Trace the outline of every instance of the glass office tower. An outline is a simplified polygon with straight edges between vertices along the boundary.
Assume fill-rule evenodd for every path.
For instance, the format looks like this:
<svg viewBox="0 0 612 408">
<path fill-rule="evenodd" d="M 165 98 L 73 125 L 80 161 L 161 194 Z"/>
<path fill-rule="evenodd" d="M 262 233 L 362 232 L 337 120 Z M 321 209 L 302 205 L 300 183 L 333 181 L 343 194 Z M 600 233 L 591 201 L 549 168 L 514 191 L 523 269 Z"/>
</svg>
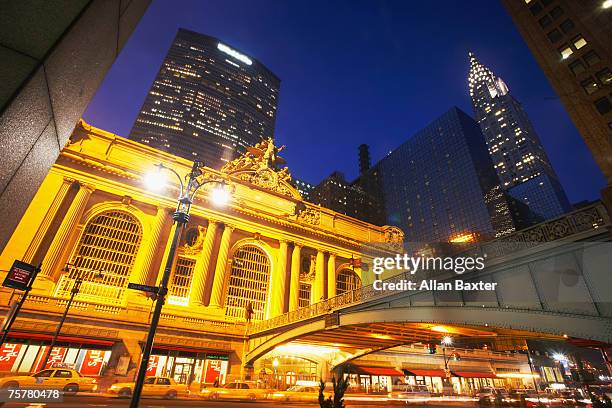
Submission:
<svg viewBox="0 0 612 408">
<path fill-rule="evenodd" d="M 131 139 L 191 160 L 201 160 L 209 167 L 218 168 L 264 138 L 273 137 L 278 103 L 280 80 L 260 62 L 231 46 L 215 38 L 183 29 L 179 29 L 129 135 Z"/>
<path fill-rule="evenodd" d="M 503 192 L 489 156 L 483 135 L 477 123 L 463 111 L 454 107 L 431 123 L 381 160 L 360 177 L 360 184 L 373 194 L 378 193 L 382 199 L 388 224 L 400 226 L 406 234 L 406 241 L 431 243 L 452 241 L 454 237 L 467 233 L 479 235 L 483 239 L 502 236 L 514 231 L 513 208 L 508 197 Z"/>
</svg>

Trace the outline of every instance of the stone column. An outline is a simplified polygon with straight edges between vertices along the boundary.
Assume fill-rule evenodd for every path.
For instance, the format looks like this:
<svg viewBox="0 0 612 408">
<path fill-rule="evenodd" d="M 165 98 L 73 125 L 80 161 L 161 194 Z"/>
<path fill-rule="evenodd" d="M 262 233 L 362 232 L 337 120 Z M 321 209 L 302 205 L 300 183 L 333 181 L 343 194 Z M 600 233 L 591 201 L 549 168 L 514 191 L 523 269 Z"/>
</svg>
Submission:
<svg viewBox="0 0 612 408">
<path fill-rule="evenodd" d="M 324 275 L 325 271 L 324 258 L 324 252 L 321 250 L 317 250 L 315 272 L 315 276 L 312 288 L 311 289 L 311 304 L 317 303 L 321 301 L 324 294 Z"/>
<path fill-rule="evenodd" d="M 222 234 L 218 255 L 210 301 L 210 306 L 218 307 L 222 306 L 223 291 L 225 275 L 231 236 L 234 227 L 226 224 Z"/>
<path fill-rule="evenodd" d="M 148 284 L 149 280 L 152 276 L 152 263 L 162 244 L 161 235 L 162 228 L 170 221 L 170 216 L 168 212 L 165 208 L 158 208 L 155 217 L 152 221 L 150 230 L 146 237 L 141 243 L 130 279 L 130 282 L 142 284 Z M 146 295 L 145 292 L 136 291 L 142 295 Z"/>
<path fill-rule="evenodd" d="M 298 309 L 299 305 L 300 272 L 301 262 L 301 250 L 302 246 L 295 242 L 293 249 L 291 259 L 290 285 L 289 296 L 289 307 L 288 309 L 290 312 Z"/>
<path fill-rule="evenodd" d="M 286 240 L 279 240 L 279 249 L 276 266 L 272 272 L 270 279 L 270 288 L 268 296 L 267 318 L 275 317 L 283 313 L 285 301 L 286 278 L 288 243 Z"/>
<path fill-rule="evenodd" d="M 190 303 L 197 305 L 204 305 L 205 289 L 209 271 L 212 252 L 218 227 L 218 222 L 213 220 L 209 220 L 208 223 L 203 244 L 202 251 L 195 265 L 190 298 Z"/>
<path fill-rule="evenodd" d="M 327 285 L 328 291 L 327 298 L 329 299 L 336 296 L 336 267 L 335 269 L 336 254 L 330 253 L 329 256 L 327 268 Z"/>
<path fill-rule="evenodd" d="M 54 219 L 56 218 L 59 208 L 63 202 L 74 180 L 64 178 L 62 183 L 59 189 L 55 195 L 52 202 L 36 232 L 22 259 L 25 263 L 30 263 L 34 262 L 37 263 L 41 261 L 34 259 L 34 258 Z"/>
<path fill-rule="evenodd" d="M 69 244 L 70 238 L 82 216 L 86 207 L 88 201 L 95 188 L 81 184 L 77 193 L 73 201 L 69 207 L 52 242 L 47 251 L 43 261 L 40 276 L 44 279 L 55 281 L 57 273 L 63 266 L 68 251 L 67 244 Z"/>
</svg>

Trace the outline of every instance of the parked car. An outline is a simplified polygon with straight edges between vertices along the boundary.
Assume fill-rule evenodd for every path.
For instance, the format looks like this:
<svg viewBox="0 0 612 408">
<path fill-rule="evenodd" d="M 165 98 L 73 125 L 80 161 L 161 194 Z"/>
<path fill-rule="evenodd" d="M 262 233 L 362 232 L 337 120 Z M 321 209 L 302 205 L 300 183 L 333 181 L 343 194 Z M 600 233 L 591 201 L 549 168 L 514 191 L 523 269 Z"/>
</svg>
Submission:
<svg viewBox="0 0 612 408">
<path fill-rule="evenodd" d="M 89 377 L 85 377 L 75 370 L 68 368 L 53 368 L 46 369 L 31 375 L 12 376 L 8 377 L 0 378 L 0 389 L 32 388 L 59 389 L 69 393 L 75 393 L 81 391 L 96 391 L 98 387 L 96 379 Z"/>
<path fill-rule="evenodd" d="M 268 391 L 263 389 L 256 388 L 255 384 L 251 384 L 244 382 L 232 382 L 219 387 L 203 388 L 201 391 L 201 396 L 210 400 L 223 399 L 232 399 L 249 400 L 253 401 L 257 400 L 266 399 L 268 395 Z"/>
<path fill-rule="evenodd" d="M 401 384 L 399 385 L 394 385 L 392 392 L 388 393 L 388 398 L 395 399 L 400 399 L 423 398 L 427 398 L 431 397 L 431 393 L 425 385 L 419 385 Z"/>
<path fill-rule="evenodd" d="M 319 387 L 317 386 L 296 385 L 291 387 L 284 391 L 276 391 L 269 395 L 269 398 L 276 401 L 304 402 L 317 402 L 319 395 Z M 325 398 L 329 397 L 332 394 L 328 393 L 325 393 Z"/>
<path fill-rule="evenodd" d="M 185 384 L 178 384 L 171 377 L 146 377 L 143 386 L 141 396 L 150 397 L 161 397 L 169 399 L 173 399 L 177 397 L 185 396 L 189 395 L 189 390 Z M 109 388 L 108 393 L 120 397 L 127 398 L 131 396 L 133 392 L 135 384 L 134 382 L 120 382 L 114 384 Z"/>
</svg>

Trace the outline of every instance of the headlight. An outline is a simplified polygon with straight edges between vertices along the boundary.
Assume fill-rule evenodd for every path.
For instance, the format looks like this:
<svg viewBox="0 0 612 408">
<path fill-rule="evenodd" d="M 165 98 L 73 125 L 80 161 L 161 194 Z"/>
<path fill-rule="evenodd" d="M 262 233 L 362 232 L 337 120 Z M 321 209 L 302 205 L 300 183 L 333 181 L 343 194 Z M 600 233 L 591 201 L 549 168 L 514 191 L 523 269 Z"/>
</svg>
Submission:
<svg viewBox="0 0 612 408">
<path fill-rule="evenodd" d="M 115 390 L 119 388 L 117 385 L 112 385 L 110 388 L 110 389 Z"/>
</svg>

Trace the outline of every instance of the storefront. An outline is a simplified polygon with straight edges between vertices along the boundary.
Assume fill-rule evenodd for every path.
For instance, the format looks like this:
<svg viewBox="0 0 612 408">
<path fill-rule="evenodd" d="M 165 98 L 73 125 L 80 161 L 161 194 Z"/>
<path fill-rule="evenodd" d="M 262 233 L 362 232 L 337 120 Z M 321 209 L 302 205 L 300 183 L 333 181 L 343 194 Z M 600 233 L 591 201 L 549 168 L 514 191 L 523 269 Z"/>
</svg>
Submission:
<svg viewBox="0 0 612 408">
<path fill-rule="evenodd" d="M 223 385 L 226 381 L 229 363 L 229 355 L 224 353 L 206 352 L 202 352 L 191 350 L 174 348 L 170 349 L 162 348 L 154 348 L 150 358 L 146 376 L 168 376 L 174 379 L 177 383 L 186 384 L 213 384 L 216 382 Z"/>
<path fill-rule="evenodd" d="M 294 385 L 300 381 L 318 381 L 319 376 L 317 371 L 318 365 L 316 362 L 305 358 L 293 356 L 279 356 L 267 358 L 262 361 L 261 369 L 256 374 L 257 381 L 261 382 L 263 386 L 270 386 L 281 389 L 287 388 Z"/>
<path fill-rule="evenodd" d="M 444 388 L 443 385 L 443 378 L 446 378 L 445 370 L 440 369 L 402 369 L 406 377 L 406 383 L 412 385 L 423 385 L 427 386 L 428 390 L 433 393 L 442 393 Z"/>
<path fill-rule="evenodd" d="M 392 384 L 400 381 L 404 378 L 404 374 L 402 372 L 392 368 L 383 367 L 350 366 L 350 374 L 345 374 L 345 378 L 349 378 L 349 392 L 382 393 L 392 392 Z"/>
<path fill-rule="evenodd" d="M 458 385 L 461 394 L 471 394 L 477 392 L 481 389 L 487 387 L 491 387 L 504 388 L 506 385 L 506 380 L 497 378 L 493 372 L 465 371 L 452 371 L 454 383 Z"/>
<path fill-rule="evenodd" d="M 28 374 L 37 372 L 43 369 L 59 365 L 72 368 L 87 376 L 102 376 L 111 356 L 111 348 L 114 342 L 101 340 L 77 338 L 65 336 L 59 336 L 46 364 L 43 363 L 51 341 L 50 336 L 26 333 L 10 336 L 0 350 L 0 373 Z"/>
</svg>

